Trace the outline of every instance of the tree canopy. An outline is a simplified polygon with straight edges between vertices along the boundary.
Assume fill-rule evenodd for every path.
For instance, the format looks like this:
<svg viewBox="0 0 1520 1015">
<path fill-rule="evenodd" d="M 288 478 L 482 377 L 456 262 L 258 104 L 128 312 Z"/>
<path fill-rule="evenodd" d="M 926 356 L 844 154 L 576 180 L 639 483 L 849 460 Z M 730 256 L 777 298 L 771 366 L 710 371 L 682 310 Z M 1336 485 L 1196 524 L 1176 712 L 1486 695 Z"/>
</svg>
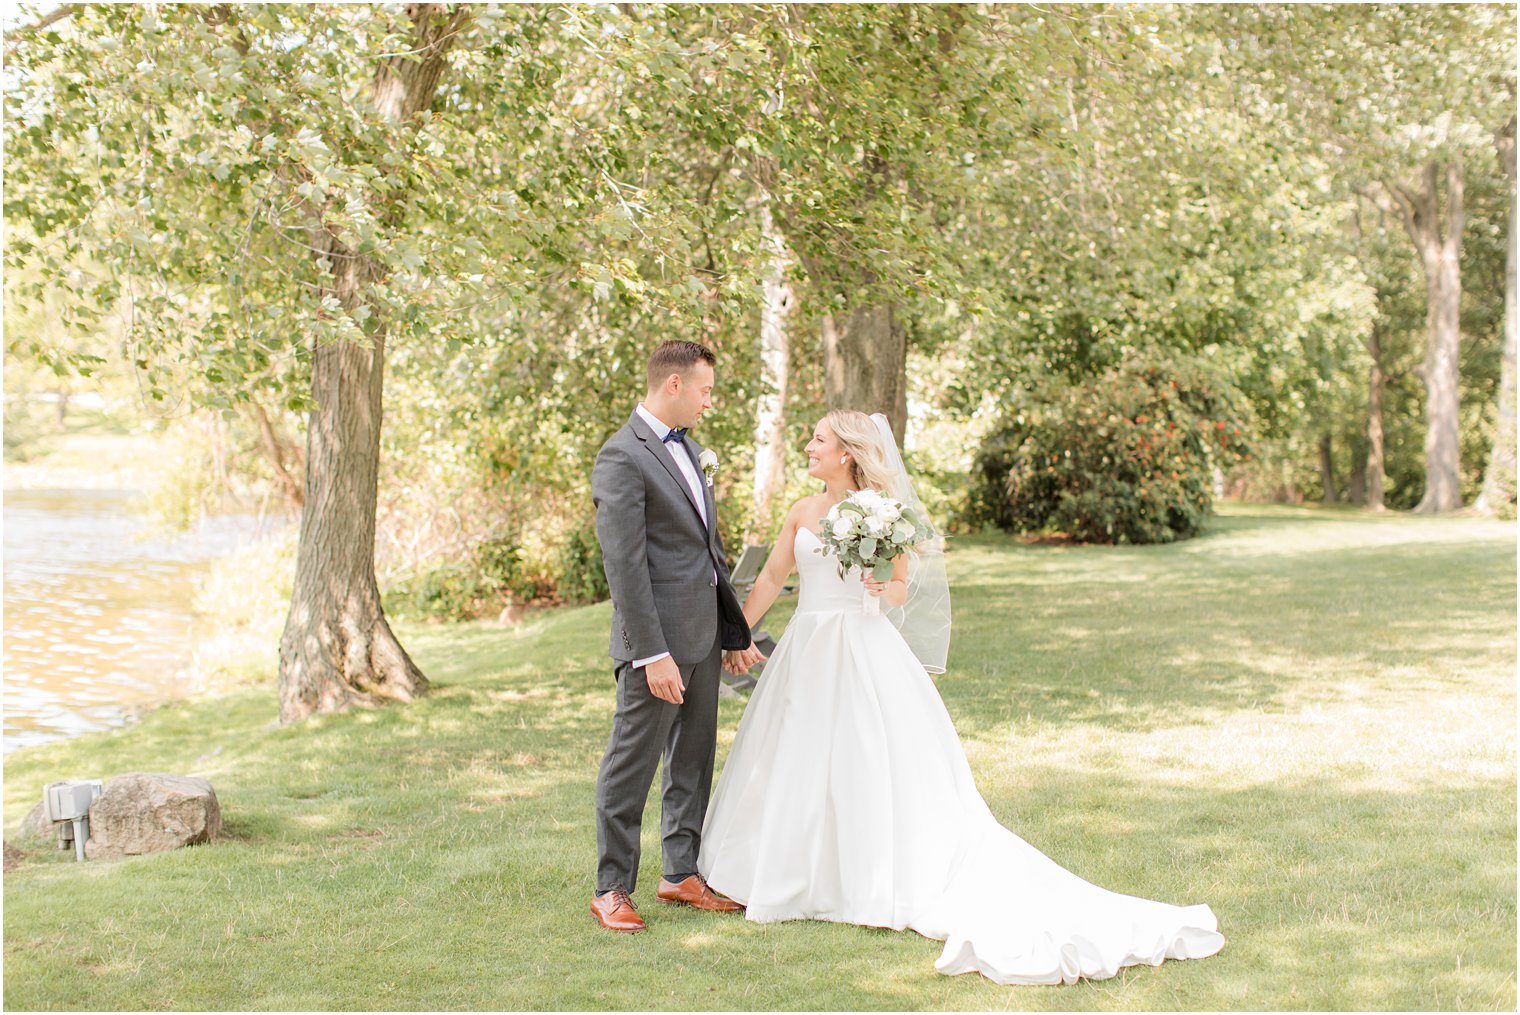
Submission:
<svg viewBox="0 0 1520 1015">
<path fill-rule="evenodd" d="M 961 515 L 970 459 L 981 441 L 1031 407 L 1145 361 L 1218 373 L 1248 403 L 1253 453 L 1221 478 L 1245 495 L 1367 499 L 1410 508 L 1428 494 L 1435 401 L 1450 396 L 1456 492 L 1471 501 L 1514 403 L 1503 409 L 1506 258 L 1513 227 L 1511 187 L 1494 143 L 1514 115 L 1514 9 L 1495 5 L 349 5 L 34 5 L 6 40 L 6 357 L 34 372 L 130 376 L 146 410 L 212 411 L 248 437 L 249 463 L 297 504 L 352 466 L 321 439 L 323 418 L 364 420 L 377 476 L 355 508 L 379 542 L 350 551 L 395 576 L 465 559 L 511 561 L 513 596 L 555 598 L 568 568 L 586 576 L 589 460 L 639 395 L 643 355 L 663 338 L 697 338 L 719 351 L 719 407 L 704 439 L 725 454 L 721 493 L 746 488 L 761 401 L 778 380 L 763 371 L 759 324 L 778 269 L 791 285 L 781 446 L 802 437 L 823 407 L 844 402 L 892 415 L 948 522 Z M 1451 279 L 1420 258 L 1421 180 L 1461 224 L 1448 245 Z M 1457 342 L 1450 392 L 1431 394 L 1434 307 Z M 724 515 L 734 534 L 767 524 L 733 495 Z"/>
</svg>

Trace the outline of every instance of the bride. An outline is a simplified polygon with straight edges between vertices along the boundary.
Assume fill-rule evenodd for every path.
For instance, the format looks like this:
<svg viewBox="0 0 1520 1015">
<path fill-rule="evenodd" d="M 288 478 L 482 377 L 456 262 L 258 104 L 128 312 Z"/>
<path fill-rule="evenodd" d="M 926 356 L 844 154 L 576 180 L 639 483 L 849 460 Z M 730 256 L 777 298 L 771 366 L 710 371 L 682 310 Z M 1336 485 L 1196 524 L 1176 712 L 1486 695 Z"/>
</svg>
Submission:
<svg viewBox="0 0 1520 1015">
<path fill-rule="evenodd" d="M 817 525 L 852 490 L 874 489 L 919 508 L 885 417 L 835 409 L 819 423 L 806 449 L 809 475 L 826 483 L 826 490 L 795 504 L 743 610 L 752 627 L 767 613 L 794 567 L 801 576 L 800 603 L 750 699 L 704 822 L 698 868 L 713 888 L 746 905 L 746 919 L 762 922 L 809 918 L 917 932 L 946 943 L 935 967 L 947 975 L 975 971 L 1003 984 L 1046 984 L 1112 977 L 1123 966 L 1213 955 L 1225 944 L 1212 911 L 1205 905 L 1181 907 L 1110 892 L 1079 879 L 998 823 L 977 790 L 955 729 L 928 672 L 943 673 L 950 630 L 949 597 L 938 539 L 899 559 L 888 582 L 855 571 L 841 579 L 834 560 L 820 555 Z M 867 596 L 879 597 L 882 610 L 864 608 Z"/>
</svg>

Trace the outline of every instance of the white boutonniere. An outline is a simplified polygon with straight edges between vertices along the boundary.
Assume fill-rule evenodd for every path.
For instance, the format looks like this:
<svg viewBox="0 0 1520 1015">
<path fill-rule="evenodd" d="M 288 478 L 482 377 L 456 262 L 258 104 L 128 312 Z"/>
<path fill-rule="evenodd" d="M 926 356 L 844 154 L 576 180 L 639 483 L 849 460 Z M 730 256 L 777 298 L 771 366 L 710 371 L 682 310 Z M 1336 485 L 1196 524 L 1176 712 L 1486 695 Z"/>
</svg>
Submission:
<svg viewBox="0 0 1520 1015">
<path fill-rule="evenodd" d="M 719 458 L 711 449 L 704 449 L 699 456 L 699 465 L 705 477 L 707 486 L 711 488 L 719 465 Z"/>
</svg>

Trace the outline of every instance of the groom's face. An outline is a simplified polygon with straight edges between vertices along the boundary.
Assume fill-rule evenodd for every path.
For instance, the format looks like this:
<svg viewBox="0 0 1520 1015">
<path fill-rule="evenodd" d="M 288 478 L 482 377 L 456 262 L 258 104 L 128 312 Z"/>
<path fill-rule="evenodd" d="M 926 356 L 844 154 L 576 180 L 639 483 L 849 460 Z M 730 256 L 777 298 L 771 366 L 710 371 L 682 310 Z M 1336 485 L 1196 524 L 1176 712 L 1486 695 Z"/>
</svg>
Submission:
<svg viewBox="0 0 1520 1015">
<path fill-rule="evenodd" d="M 712 394 L 716 378 L 713 366 L 700 359 L 682 375 L 677 375 L 679 382 L 673 398 L 673 409 L 678 419 L 670 421 L 670 426 L 693 427 L 700 423 L 703 415 L 712 408 Z"/>
</svg>

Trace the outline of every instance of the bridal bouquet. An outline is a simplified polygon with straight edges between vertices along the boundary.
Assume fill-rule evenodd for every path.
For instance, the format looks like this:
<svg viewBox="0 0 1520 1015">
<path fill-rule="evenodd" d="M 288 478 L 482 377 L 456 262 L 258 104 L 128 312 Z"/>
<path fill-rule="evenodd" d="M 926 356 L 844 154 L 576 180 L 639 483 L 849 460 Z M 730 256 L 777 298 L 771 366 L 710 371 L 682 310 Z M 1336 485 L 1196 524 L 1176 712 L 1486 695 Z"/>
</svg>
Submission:
<svg viewBox="0 0 1520 1015">
<path fill-rule="evenodd" d="M 894 559 L 916 544 L 933 536 L 933 529 L 917 511 L 871 489 L 853 493 L 831 509 L 822 521 L 821 546 L 816 553 L 836 556 L 841 579 L 852 568 L 869 571 L 877 581 L 886 581 L 891 577 Z M 878 597 L 866 593 L 866 610 L 868 614 L 880 613 Z"/>
</svg>

